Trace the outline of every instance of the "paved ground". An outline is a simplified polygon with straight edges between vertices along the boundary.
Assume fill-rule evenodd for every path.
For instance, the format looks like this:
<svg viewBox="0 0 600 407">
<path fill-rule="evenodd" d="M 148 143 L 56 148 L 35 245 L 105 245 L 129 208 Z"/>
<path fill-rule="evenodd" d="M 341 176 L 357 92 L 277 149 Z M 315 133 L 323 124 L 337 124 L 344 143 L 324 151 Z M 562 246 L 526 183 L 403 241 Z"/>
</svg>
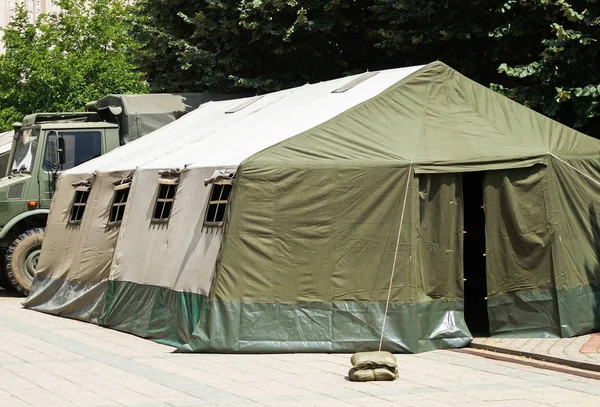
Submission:
<svg viewBox="0 0 600 407">
<path fill-rule="evenodd" d="M 544 339 L 540 338 L 528 339 L 498 338 L 475 338 L 472 344 L 473 347 L 517 355 L 524 355 L 541 360 L 546 360 L 568 365 L 568 366 L 579 367 L 595 371 L 600 372 L 600 333 L 596 333 L 573 338 L 560 339 L 556 338 Z"/>
<path fill-rule="evenodd" d="M 157 406 L 347 406 L 497 406 L 600 406 L 600 381 L 566 373 L 488 359 L 455 351 L 439 351 L 416 355 L 398 355 L 400 379 L 394 382 L 353 383 L 344 378 L 350 366 L 349 355 L 295 354 L 281 355 L 174 355 L 171 348 L 125 334 L 74 321 L 22 309 L 19 305 L 20 299 L 6 297 L 0 291 L 0 407 L 23 406 Z"/>
</svg>

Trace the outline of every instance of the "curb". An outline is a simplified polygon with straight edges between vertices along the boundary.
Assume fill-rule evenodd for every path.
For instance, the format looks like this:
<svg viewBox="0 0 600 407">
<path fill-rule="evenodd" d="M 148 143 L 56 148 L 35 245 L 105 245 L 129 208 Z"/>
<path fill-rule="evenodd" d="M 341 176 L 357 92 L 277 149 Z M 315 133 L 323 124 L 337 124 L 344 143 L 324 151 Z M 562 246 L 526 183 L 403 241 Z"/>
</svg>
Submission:
<svg viewBox="0 0 600 407">
<path fill-rule="evenodd" d="M 482 344 L 472 343 L 468 346 L 470 348 L 494 352 L 515 356 L 520 356 L 535 360 L 566 366 L 574 368 L 596 372 L 600 372 L 600 365 L 592 363 L 553 356 L 533 353 L 494 346 Z"/>
</svg>

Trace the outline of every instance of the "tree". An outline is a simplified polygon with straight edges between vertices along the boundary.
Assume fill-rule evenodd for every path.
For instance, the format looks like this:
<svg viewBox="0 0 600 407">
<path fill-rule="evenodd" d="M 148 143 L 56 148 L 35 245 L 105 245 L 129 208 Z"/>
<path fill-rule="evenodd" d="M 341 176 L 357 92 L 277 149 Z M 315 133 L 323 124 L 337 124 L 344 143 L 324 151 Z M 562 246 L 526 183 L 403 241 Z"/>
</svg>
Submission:
<svg viewBox="0 0 600 407">
<path fill-rule="evenodd" d="M 490 80 L 497 76 L 496 70 L 500 44 L 497 40 L 489 36 L 489 32 L 502 23 L 502 17 L 495 11 L 505 0 L 478 0 L 474 1 L 452 0 L 441 1 L 429 0 L 375 0 L 372 12 L 379 22 L 378 34 L 380 38 L 376 46 L 386 50 L 400 62 L 404 60 L 407 65 L 425 64 L 436 60 L 440 60 L 475 80 L 484 84 L 489 84 Z"/>
<path fill-rule="evenodd" d="M 196 89 L 195 71 L 184 69 L 179 54 L 187 45 L 187 41 L 194 35 L 194 26 L 183 19 L 180 14 L 193 15 L 201 8 L 204 1 L 200 0 L 138 0 L 133 10 L 132 27 L 133 37 L 140 45 L 137 55 L 137 62 L 144 72 L 145 76 L 153 91 L 158 92 L 188 92 Z"/>
<path fill-rule="evenodd" d="M 508 0 L 501 9 L 509 22 L 495 30 L 494 35 L 502 40 L 522 35 L 533 30 L 541 30 L 544 34 L 537 47 L 537 55 L 521 64 L 502 63 L 498 71 L 513 79 L 510 86 L 495 85 L 493 88 L 516 100 L 561 122 L 600 138 L 600 3 L 594 0 L 573 0 L 572 4 L 562 0 Z M 515 47 L 515 53 L 520 50 Z"/>
<path fill-rule="evenodd" d="M 144 39 L 148 40 L 146 48 L 149 56 L 176 54 L 178 64 L 160 72 L 157 76 L 149 77 L 149 81 L 162 90 L 172 80 L 190 90 L 232 91 L 246 89 L 264 92 L 382 67 L 391 66 L 389 57 L 384 50 L 374 47 L 377 23 L 368 11 L 373 4 L 373 0 L 342 1 L 338 0 L 323 1 L 319 0 L 296 1 L 270 0 L 246 0 L 196 1 L 187 3 L 187 11 L 178 13 L 179 22 L 173 19 L 174 8 L 157 0 L 147 0 L 142 3 L 141 15 L 151 17 L 145 19 Z M 154 72 L 152 58 L 145 58 L 143 66 L 150 72 Z M 150 34 L 159 32 L 161 36 L 152 38 Z M 180 28 L 182 23 L 188 24 L 185 30 Z M 166 18 L 155 18 L 167 14 Z"/>
<path fill-rule="evenodd" d="M 140 46 L 130 35 L 130 8 L 120 1 L 108 0 L 60 0 L 56 2 L 61 8 L 59 15 L 42 15 L 34 25 L 29 22 L 26 11 L 22 6 L 18 7 L 14 19 L 2 33 L 7 53 L 0 56 L 0 126 L 7 129 L 12 122 L 21 120 L 25 114 L 43 111 L 66 111 L 81 110 L 86 103 L 111 93 L 143 93 L 148 91 L 148 86 L 143 79 L 143 75 L 133 60 L 133 55 Z"/>
<path fill-rule="evenodd" d="M 471 78 L 564 123 L 600 137 L 598 48 L 600 3 L 594 0 L 572 0 L 572 5 L 563 0 L 447 0 L 443 1 L 429 0 L 202 0 L 166 2 L 159 0 L 142 0 L 139 36 L 145 43 L 142 64 L 154 89 L 172 91 L 234 91 L 242 89 L 264 92 L 364 71 L 428 63 L 435 60 L 441 60 Z"/>
</svg>

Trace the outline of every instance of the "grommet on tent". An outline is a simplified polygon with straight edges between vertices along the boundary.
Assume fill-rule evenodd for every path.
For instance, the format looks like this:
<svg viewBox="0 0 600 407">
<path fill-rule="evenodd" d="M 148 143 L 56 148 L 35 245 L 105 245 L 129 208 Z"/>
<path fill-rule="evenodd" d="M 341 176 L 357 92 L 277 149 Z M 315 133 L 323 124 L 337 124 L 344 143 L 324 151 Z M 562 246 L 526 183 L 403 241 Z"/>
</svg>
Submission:
<svg viewBox="0 0 600 407">
<path fill-rule="evenodd" d="M 404 217 L 410 181 L 412 177 L 412 169 L 413 163 L 411 163 L 407 180 L 403 205 L 394 256 L 383 319 L 380 339 L 378 351 L 368 352 L 359 352 L 354 354 L 351 358 L 352 367 L 347 375 L 351 381 L 367 382 L 368 381 L 392 381 L 398 378 L 398 372 L 397 361 L 394 355 L 387 351 L 382 351 L 383 340 L 384 336 L 387 314 L 389 305 L 394 274 L 397 260 L 398 250 Z"/>
</svg>

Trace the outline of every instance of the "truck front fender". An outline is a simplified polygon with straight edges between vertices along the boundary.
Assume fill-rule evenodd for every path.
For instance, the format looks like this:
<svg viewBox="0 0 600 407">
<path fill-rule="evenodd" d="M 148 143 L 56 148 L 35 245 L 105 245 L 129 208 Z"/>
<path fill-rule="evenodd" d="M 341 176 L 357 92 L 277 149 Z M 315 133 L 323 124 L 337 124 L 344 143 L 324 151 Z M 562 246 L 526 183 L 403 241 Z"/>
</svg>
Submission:
<svg viewBox="0 0 600 407">
<path fill-rule="evenodd" d="M 36 209 L 34 210 L 26 211 L 16 216 L 9 221 L 5 226 L 0 229 L 0 239 L 3 239 L 14 226 L 21 221 L 29 217 L 37 215 L 49 215 L 49 209 Z"/>
</svg>

